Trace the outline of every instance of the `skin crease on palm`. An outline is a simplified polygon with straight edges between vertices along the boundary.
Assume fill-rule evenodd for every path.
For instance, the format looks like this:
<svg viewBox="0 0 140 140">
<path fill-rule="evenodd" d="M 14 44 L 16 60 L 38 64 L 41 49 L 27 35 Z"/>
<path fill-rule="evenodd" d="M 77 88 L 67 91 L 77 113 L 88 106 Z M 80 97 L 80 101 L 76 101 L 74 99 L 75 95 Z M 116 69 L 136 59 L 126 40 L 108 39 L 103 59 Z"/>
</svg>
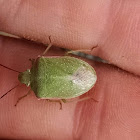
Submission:
<svg viewBox="0 0 140 140">
<path fill-rule="evenodd" d="M 90 49 L 98 44 L 98 47 L 90 52 L 92 54 L 100 57 L 108 61 L 110 64 L 104 64 L 88 60 L 85 60 L 94 67 L 97 73 L 98 80 L 96 84 L 87 94 L 97 100 L 99 102 L 95 102 L 92 100 L 87 100 L 79 103 L 75 102 L 63 104 L 63 109 L 59 111 L 59 104 L 42 100 L 38 100 L 33 93 L 20 102 L 16 108 L 14 106 L 18 98 L 27 93 L 29 89 L 23 85 L 10 92 L 7 96 L 0 100 L 0 138 L 27 139 L 67 140 L 136 140 L 140 140 L 140 75 L 140 37 L 140 0 L 120 0 L 116 1 L 110 0 L 85 0 L 81 1 L 67 0 L 60 0 L 59 2 L 56 0 L 42 0 L 38 1 L 30 0 L 0 0 L 0 31 L 4 31 L 21 37 L 27 39 L 46 44 L 50 43 L 47 36 L 51 35 L 53 43 L 57 47 L 53 47 L 46 55 L 50 56 L 54 55 L 57 56 L 65 54 L 58 47 L 61 47 L 74 50 L 83 49 Z M 42 53 L 45 48 L 43 45 L 23 40 L 12 39 L 0 36 L 0 64 L 2 64 L 19 71 L 23 71 L 32 66 L 28 60 L 30 58 L 35 58 Z M 13 72 L 2 67 L 0 67 L 0 96 L 18 83 L 17 77 L 18 73 Z"/>
</svg>

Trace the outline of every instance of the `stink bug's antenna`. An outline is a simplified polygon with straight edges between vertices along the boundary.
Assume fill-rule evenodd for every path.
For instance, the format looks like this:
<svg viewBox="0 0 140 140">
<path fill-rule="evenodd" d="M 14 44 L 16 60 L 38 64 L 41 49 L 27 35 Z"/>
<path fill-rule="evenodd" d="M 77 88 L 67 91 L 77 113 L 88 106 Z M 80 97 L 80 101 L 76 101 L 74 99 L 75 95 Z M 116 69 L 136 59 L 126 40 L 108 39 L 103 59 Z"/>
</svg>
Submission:
<svg viewBox="0 0 140 140">
<path fill-rule="evenodd" d="M 8 67 L 1 64 L 0 65 L 1 66 L 8 69 L 13 71 L 16 72 L 21 73 L 19 71 L 12 69 Z"/>
<path fill-rule="evenodd" d="M 11 91 L 17 87 L 19 86 L 19 84 L 15 86 L 4 94 L 4 96 L 3 94 L 0 98 L 1 99 Z"/>
<path fill-rule="evenodd" d="M 1 96 L 0 99 L 4 97 L 6 95 L 11 91 L 17 87 L 19 86 L 19 84 L 15 86 L 4 94 L 4 95 Z M 0 65 L 1 66 L 15 72 L 20 73 L 19 71 L 13 69 L 8 67 L 1 64 Z"/>
</svg>

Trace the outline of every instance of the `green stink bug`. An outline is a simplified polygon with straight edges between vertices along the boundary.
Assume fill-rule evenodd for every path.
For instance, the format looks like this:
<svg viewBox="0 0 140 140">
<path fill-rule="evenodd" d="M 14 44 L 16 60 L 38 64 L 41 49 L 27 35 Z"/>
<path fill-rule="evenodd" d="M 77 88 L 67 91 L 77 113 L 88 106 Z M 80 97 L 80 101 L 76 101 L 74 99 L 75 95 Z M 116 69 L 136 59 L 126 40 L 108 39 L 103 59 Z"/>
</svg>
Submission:
<svg viewBox="0 0 140 140">
<path fill-rule="evenodd" d="M 44 55 L 49 49 L 52 45 L 51 40 L 49 45 L 45 51 L 42 56 L 40 56 L 36 59 L 31 59 L 32 65 L 31 69 L 28 69 L 24 72 L 20 72 L 18 77 L 19 81 L 27 86 L 31 86 L 31 89 L 27 94 L 20 98 L 18 100 L 16 104 L 23 98 L 27 96 L 30 92 L 32 90 L 39 99 L 47 99 L 52 100 L 52 99 L 65 101 L 63 100 L 68 99 L 69 99 L 80 96 L 88 91 L 93 87 L 95 83 L 97 78 L 96 73 L 92 66 L 91 66 L 86 62 L 80 59 L 73 57 L 69 56 L 55 57 L 44 57 Z"/>
</svg>

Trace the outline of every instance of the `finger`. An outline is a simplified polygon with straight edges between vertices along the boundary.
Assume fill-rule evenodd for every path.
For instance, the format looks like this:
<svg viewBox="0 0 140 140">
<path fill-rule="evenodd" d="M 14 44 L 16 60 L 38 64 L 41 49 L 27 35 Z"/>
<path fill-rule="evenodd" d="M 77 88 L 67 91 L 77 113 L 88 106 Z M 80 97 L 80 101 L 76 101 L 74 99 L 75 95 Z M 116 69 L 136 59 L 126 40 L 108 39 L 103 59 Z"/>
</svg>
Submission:
<svg viewBox="0 0 140 140">
<path fill-rule="evenodd" d="M 96 70 L 98 78 L 95 86 L 92 91 L 90 91 L 94 98 L 95 99 L 99 101 L 97 102 L 92 101 L 94 100 L 78 103 L 75 109 L 74 126 L 72 131 L 75 139 L 78 138 L 83 139 L 94 140 L 92 139 L 98 140 L 107 139 L 107 140 L 130 139 L 139 139 L 140 135 L 140 121 L 139 117 L 140 115 L 140 111 L 138 107 L 140 104 L 139 99 L 140 101 L 140 78 L 118 68 L 107 65 L 99 64 L 96 63 L 93 65 Z"/>
<path fill-rule="evenodd" d="M 29 89 L 24 86 L 19 87 L 0 100 L 0 134 L 1 138 L 13 138 L 32 139 L 36 138 L 41 139 L 71 139 L 76 138 L 93 140 L 94 139 L 102 139 L 106 136 L 108 140 L 123 138 L 124 139 L 134 138 L 138 139 L 140 137 L 139 134 L 140 126 L 139 119 L 140 113 L 139 108 L 140 78 L 114 67 L 106 65 L 95 63 L 92 61 L 88 61 L 95 69 L 97 73 L 98 79 L 96 84 L 89 94 L 94 94 L 93 97 L 99 101 L 95 103 L 93 100 L 89 100 L 82 102 L 78 103 L 72 102 L 74 103 L 63 104 L 63 108 L 61 112 L 59 109 L 60 107 L 58 103 L 53 103 L 47 102 L 43 100 L 38 100 L 33 93 L 21 101 L 15 109 L 14 105 L 18 98 L 27 93 Z M 4 43 L 0 49 L 1 54 L 0 62 L 20 71 L 23 71 L 30 67 L 30 62 L 28 62 L 28 58 L 33 58 L 37 55 L 41 53 L 45 48 L 39 44 L 39 46 L 28 42 L 18 40 L 14 41 L 13 39 L 5 39 L 5 38 L 0 41 Z M 8 70 L 4 68 L 0 67 L 0 78 L 1 76 L 0 84 L 1 94 L 17 83 L 17 73 Z M 48 52 L 48 55 L 56 54 L 58 50 L 54 49 Z M 64 53 L 59 51 L 58 54 Z"/>
<path fill-rule="evenodd" d="M 77 49 L 86 48 L 90 49 L 98 44 L 99 47 L 95 49 L 92 53 L 103 58 L 111 63 L 120 67 L 125 70 L 129 71 L 138 75 L 140 74 L 140 56 L 139 54 L 140 50 L 139 43 L 140 45 L 138 26 L 139 28 L 139 14 L 140 10 L 138 6 L 140 1 L 125 1 L 118 3 L 112 3 L 104 1 L 76 1 L 72 3 L 70 1 L 66 1 L 62 0 L 58 2 L 54 0 L 50 1 L 45 1 L 43 0 L 39 2 L 29 1 L 19 1 L 15 0 L 11 2 L 12 1 L 6 0 L 8 1 L 1 1 L 2 6 L 0 10 L 0 15 L 1 23 L 0 30 L 2 30 L 25 38 L 39 42 L 48 43 L 47 39 L 50 34 L 53 39 L 54 45 L 58 46 L 62 46 L 66 48 L 73 49 Z"/>
</svg>

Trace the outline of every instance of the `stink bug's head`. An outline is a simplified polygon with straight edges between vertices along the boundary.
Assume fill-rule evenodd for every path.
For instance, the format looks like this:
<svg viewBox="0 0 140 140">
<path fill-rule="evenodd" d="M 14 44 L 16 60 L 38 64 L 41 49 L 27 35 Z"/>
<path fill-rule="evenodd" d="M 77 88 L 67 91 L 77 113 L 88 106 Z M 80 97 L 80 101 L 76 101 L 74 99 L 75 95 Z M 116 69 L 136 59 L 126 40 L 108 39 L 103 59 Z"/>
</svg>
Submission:
<svg viewBox="0 0 140 140">
<path fill-rule="evenodd" d="M 19 81 L 27 86 L 30 86 L 30 78 L 31 74 L 29 69 L 24 72 L 19 73 L 18 78 Z"/>
</svg>

